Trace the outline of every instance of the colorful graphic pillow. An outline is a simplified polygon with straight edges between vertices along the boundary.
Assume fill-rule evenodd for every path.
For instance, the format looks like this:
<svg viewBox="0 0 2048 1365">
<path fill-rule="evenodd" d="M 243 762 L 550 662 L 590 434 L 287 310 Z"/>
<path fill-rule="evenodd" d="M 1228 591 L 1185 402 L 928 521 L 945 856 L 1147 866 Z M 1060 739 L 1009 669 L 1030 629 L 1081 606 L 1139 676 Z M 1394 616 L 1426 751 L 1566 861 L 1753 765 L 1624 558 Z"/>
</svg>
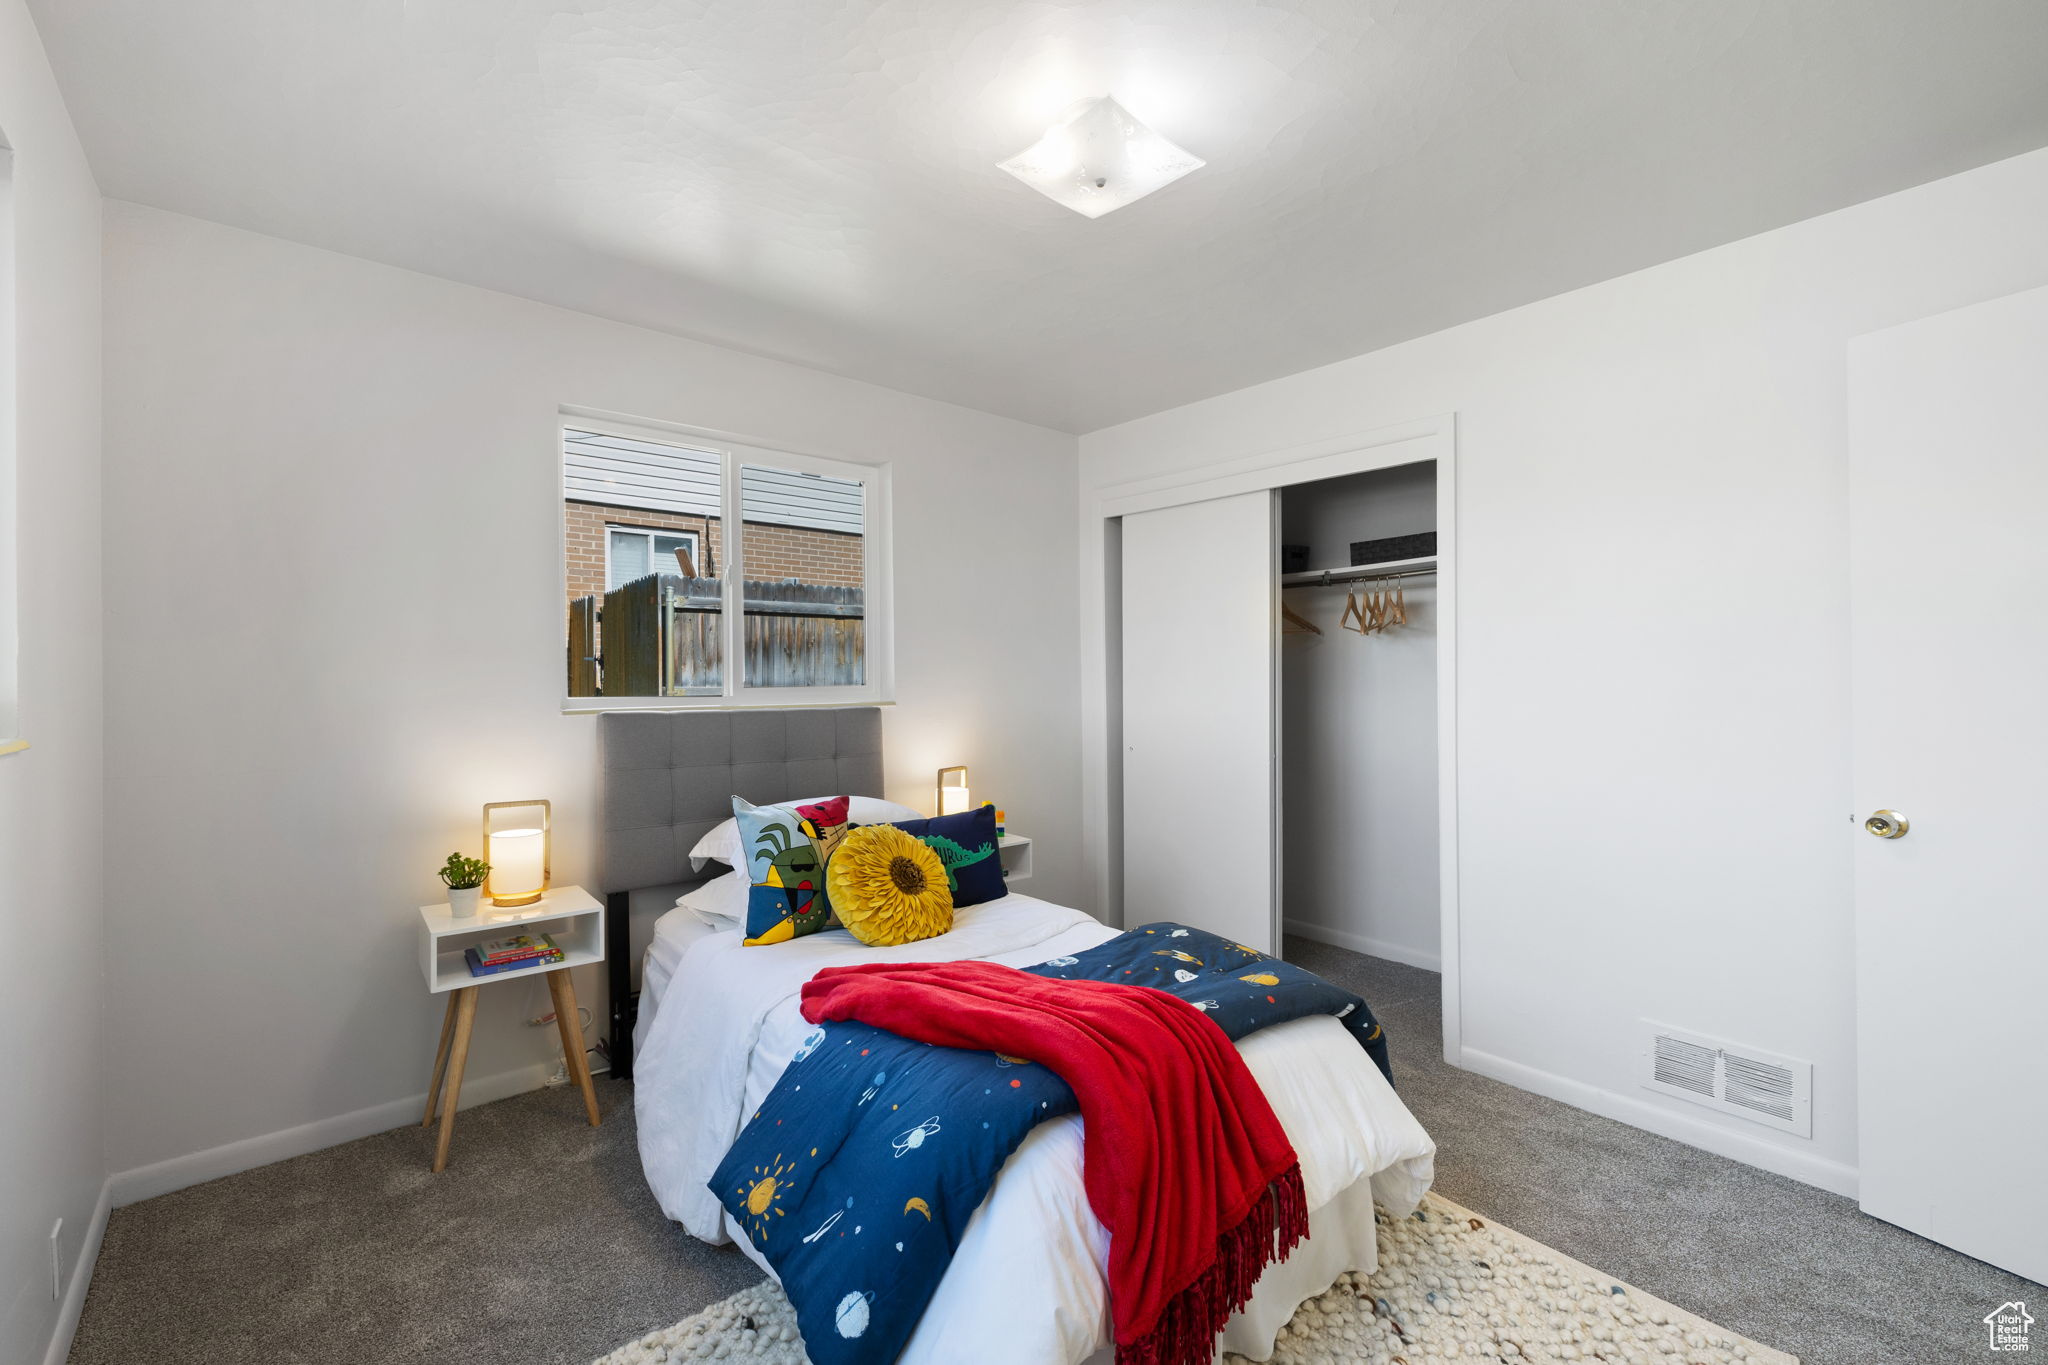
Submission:
<svg viewBox="0 0 2048 1365">
<path fill-rule="evenodd" d="M 994 805 L 984 805 L 974 810 L 952 815 L 895 823 L 894 827 L 918 837 L 937 854 L 947 874 L 955 908 L 963 908 L 996 899 L 1008 894 L 1001 865 Z"/>
<path fill-rule="evenodd" d="M 743 944 L 747 946 L 774 944 L 819 931 L 830 923 L 831 908 L 826 886 L 826 864 L 847 832 L 848 797 L 842 796 L 794 807 L 756 807 L 735 795 L 732 803 L 749 885 Z"/>
<path fill-rule="evenodd" d="M 856 828 L 847 835 L 828 865 L 827 876 L 833 903 L 841 924 L 858 940 L 871 946 L 893 946 L 936 936 L 951 929 L 954 903 L 940 856 L 919 839 L 888 824 Z"/>
</svg>

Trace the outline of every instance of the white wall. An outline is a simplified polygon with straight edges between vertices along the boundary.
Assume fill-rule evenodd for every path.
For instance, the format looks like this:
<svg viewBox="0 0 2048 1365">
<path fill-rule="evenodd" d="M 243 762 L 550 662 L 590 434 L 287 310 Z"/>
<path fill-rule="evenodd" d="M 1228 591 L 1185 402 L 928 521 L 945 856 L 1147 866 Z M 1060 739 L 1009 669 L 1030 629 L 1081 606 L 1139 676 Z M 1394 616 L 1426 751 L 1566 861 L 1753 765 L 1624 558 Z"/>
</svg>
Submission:
<svg viewBox="0 0 2048 1365">
<path fill-rule="evenodd" d="M 936 768 L 963 761 L 1018 831 L 1040 837 L 1033 891 L 1054 899 L 1078 896 L 1074 438 L 1020 423 L 150 209 L 108 205 L 106 568 L 123 589 L 108 602 L 110 828 L 111 1157 L 118 1172 L 124 1198 L 407 1120 L 423 1090 L 440 1017 L 414 962 L 415 906 L 439 898 L 433 871 L 450 848 L 472 845 L 481 802 L 539 794 L 555 801 L 558 881 L 588 878 L 595 795 L 596 719 L 557 713 L 562 686 L 558 405 L 726 430 L 769 445 L 893 466 L 898 702 L 885 716 L 889 796 L 925 808 Z M 465 1100 L 533 1083 L 554 1045 L 517 1021 L 545 995 L 530 983 L 485 991 Z M 595 972 L 577 982 L 585 1003 L 602 1001 Z"/>
<path fill-rule="evenodd" d="M 1103 810 L 1100 533 L 1087 514 L 1095 489 L 1443 413 L 1457 414 L 1459 563 L 1458 694 L 1464 1064 L 1839 1190 L 1854 1181 L 1850 840 L 1846 712 L 1845 343 L 1855 334 L 2048 282 L 2048 150 L 2010 160 L 1398 346 L 1082 437 L 1085 828 Z M 1815 1062 L 1814 1138 L 1791 1138 L 1637 1088 L 1635 1020 L 1646 1015 Z M 1089 849 L 1100 896 L 1102 850 Z"/>
<path fill-rule="evenodd" d="M 1323 629 L 1323 635 L 1285 634 L 1282 641 L 1283 906 L 1288 929 L 1382 957 L 1435 969 L 1440 957 L 1436 628 L 1435 579 L 1419 578 L 1401 582 L 1408 624 L 1369 637 L 1341 627 L 1347 584 L 1287 589 L 1286 602 Z M 1282 543 L 1309 545 L 1311 568 L 1348 565 L 1350 542 L 1434 530 L 1436 514 L 1434 464 L 1424 462 L 1293 486 L 1282 491 Z"/>
<path fill-rule="evenodd" d="M 0 1000 L 0 1031 L 8 1040 L 8 1094 L 0 1119 L 0 1361 L 40 1360 L 51 1342 L 66 1343 L 80 1301 L 52 1302 L 49 1229 L 60 1217 L 67 1293 L 85 1288 L 76 1266 L 90 1255 L 104 1173 L 100 1062 L 103 939 L 100 516 L 100 199 L 28 15 L 18 0 L 0 0 L 0 136 L 13 150 L 17 323 L 14 431 L 17 449 L 20 734 L 32 747 L 0 758 L 0 937 L 10 969 Z"/>
</svg>

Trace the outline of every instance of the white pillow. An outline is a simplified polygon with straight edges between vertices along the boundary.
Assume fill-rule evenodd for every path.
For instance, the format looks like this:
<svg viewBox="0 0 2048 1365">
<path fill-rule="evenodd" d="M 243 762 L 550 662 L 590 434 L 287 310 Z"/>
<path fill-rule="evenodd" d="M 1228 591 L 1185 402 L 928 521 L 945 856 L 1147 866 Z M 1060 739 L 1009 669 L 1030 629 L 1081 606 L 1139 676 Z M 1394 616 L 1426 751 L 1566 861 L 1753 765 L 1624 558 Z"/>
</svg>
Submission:
<svg viewBox="0 0 2048 1365">
<path fill-rule="evenodd" d="M 728 817 L 694 845 L 690 855 L 693 870 L 701 870 L 705 861 L 719 861 L 736 868 L 743 866 L 736 821 Z M 884 799 L 854 796 L 850 800 L 848 818 L 851 823 L 860 824 L 890 823 L 926 818 L 922 812 Z M 812 797 L 773 803 L 778 806 L 790 808 L 830 799 L 830 797 Z"/>
<path fill-rule="evenodd" d="M 750 888 L 744 876 L 738 872 L 728 872 L 709 880 L 679 898 L 676 904 L 678 908 L 688 909 L 714 928 L 725 929 L 744 921 L 748 906 Z"/>
</svg>

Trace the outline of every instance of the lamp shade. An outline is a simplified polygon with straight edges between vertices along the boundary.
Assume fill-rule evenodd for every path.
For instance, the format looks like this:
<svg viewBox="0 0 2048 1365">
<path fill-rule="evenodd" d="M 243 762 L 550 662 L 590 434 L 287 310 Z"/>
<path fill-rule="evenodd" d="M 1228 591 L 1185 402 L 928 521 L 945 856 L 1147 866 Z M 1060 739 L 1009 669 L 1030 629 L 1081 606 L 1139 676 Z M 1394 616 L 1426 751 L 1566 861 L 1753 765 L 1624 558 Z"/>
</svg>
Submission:
<svg viewBox="0 0 2048 1365">
<path fill-rule="evenodd" d="M 546 800 L 488 803 L 483 808 L 484 855 L 491 868 L 484 887 L 494 906 L 513 907 L 539 902 L 551 882 L 551 804 Z"/>
<path fill-rule="evenodd" d="M 935 814 L 941 816 L 961 813 L 972 809 L 968 780 L 968 768 L 963 765 L 938 769 L 936 788 Z"/>
</svg>

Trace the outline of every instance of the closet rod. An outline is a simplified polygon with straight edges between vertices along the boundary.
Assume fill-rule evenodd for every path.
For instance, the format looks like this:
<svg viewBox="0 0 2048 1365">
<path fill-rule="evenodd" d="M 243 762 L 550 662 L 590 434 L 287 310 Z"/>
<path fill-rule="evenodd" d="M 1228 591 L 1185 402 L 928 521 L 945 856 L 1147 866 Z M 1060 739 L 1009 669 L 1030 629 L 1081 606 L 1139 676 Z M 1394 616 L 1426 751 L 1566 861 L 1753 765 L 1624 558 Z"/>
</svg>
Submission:
<svg viewBox="0 0 2048 1365">
<path fill-rule="evenodd" d="M 1314 586 L 1363 579 L 1402 579 L 1436 574 L 1438 570 L 1434 562 L 1418 565 L 1411 561 L 1404 567 L 1366 565 L 1337 567 L 1325 570 L 1310 570 L 1280 575 L 1279 581 L 1282 588 Z"/>
</svg>

